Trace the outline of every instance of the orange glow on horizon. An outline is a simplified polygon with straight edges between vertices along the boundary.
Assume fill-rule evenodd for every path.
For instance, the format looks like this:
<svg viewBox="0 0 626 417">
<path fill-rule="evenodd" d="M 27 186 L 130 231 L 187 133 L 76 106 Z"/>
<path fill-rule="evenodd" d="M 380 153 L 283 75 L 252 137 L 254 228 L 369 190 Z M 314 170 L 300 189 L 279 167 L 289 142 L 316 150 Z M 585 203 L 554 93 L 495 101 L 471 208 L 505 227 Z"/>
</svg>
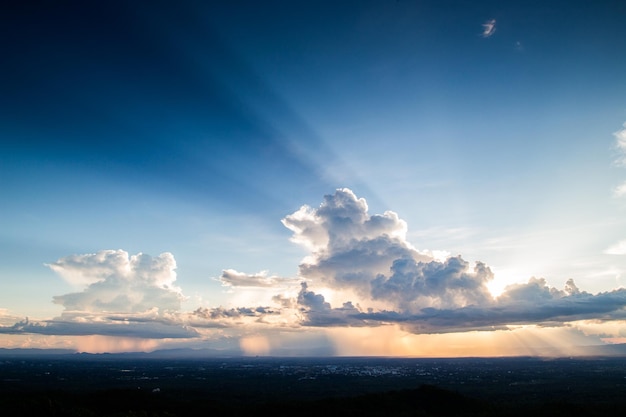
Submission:
<svg viewBox="0 0 626 417">
<path fill-rule="evenodd" d="M 111 353 L 134 352 L 148 352 L 156 349 L 159 345 L 159 341 L 152 339 L 147 339 L 123 337 L 106 336 L 98 335 L 84 336 L 76 337 L 75 342 L 75 347 L 79 352 L 96 353 Z"/>
<path fill-rule="evenodd" d="M 390 356 L 413 357 L 488 357 L 511 356 L 568 356 L 577 354 L 575 336 L 569 334 L 569 329 L 557 328 L 551 329 L 528 326 L 508 330 L 488 331 L 476 331 L 461 333 L 429 334 L 411 334 L 394 325 L 371 328 L 356 328 L 328 329 L 328 335 L 334 340 L 337 356 Z"/>
</svg>

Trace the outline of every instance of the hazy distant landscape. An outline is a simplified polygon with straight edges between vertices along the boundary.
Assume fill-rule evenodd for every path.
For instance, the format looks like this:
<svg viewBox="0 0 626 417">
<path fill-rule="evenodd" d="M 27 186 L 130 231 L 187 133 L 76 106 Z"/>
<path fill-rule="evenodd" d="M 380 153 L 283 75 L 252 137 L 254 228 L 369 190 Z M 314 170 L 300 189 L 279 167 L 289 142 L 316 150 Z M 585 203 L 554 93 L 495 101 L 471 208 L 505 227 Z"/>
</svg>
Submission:
<svg viewBox="0 0 626 417">
<path fill-rule="evenodd" d="M 604 415 L 626 411 L 626 357 L 595 357 L 550 359 L 529 357 L 507 358 L 425 359 L 395 358 L 277 358 L 263 357 L 163 359 L 146 355 L 118 355 L 60 354 L 41 356 L 31 354 L 11 355 L 5 349 L 0 360 L 0 399 L 5 415 L 168 416 L 204 414 L 221 415 L 241 415 L 265 410 L 280 415 L 296 413 L 307 415 L 322 413 L 329 415 L 353 412 L 363 415 L 517 415 L 530 412 L 548 415 Z"/>
</svg>

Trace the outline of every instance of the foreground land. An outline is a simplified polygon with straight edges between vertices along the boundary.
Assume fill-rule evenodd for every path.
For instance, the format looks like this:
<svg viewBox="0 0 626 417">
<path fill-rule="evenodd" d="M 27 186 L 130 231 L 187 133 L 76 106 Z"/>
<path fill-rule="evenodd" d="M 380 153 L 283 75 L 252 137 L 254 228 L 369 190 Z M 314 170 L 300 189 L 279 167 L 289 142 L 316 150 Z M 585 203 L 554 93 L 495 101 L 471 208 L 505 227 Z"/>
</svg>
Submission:
<svg viewBox="0 0 626 417">
<path fill-rule="evenodd" d="M 266 358 L 152 359 L 103 355 L 61 355 L 52 357 L 0 357 L 0 406 L 3 416 L 24 415 L 58 416 L 140 416 L 249 415 L 253 413 L 270 413 L 274 415 L 297 415 L 424 416 L 472 415 L 477 416 L 516 415 L 626 415 L 626 358 L 578 358 L 550 360 L 535 358 L 453 359 L 330 358 Z"/>
</svg>

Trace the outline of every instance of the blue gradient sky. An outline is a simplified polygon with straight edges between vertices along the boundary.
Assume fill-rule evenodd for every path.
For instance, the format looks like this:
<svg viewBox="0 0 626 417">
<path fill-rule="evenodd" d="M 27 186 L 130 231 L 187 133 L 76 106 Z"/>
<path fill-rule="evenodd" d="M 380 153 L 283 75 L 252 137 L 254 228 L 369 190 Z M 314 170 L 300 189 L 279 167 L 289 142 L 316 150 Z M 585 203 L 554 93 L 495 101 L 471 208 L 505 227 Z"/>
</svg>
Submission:
<svg viewBox="0 0 626 417">
<path fill-rule="evenodd" d="M 298 267 L 308 250 L 289 241 L 292 234 L 280 221 L 306 204 L 314 207 L 344 186 L 367 201 L 370 215 L 392 210 L 409 225 L 406 240 L 417 249 L 486 263 L 495 275 L 488 287 L 497 295 L 508 285 L 523 283 L 535 276 L 560 289 L 569 278 L 588 293 L 609 292 L 626 284 L 626 191 L 625 153 L 626 91 L 626 6 L 614 1 L 493 2 L 380 0 L 351 2 L 160 2 L 18 2 L 0 11 L 0 196 L 0 312 L 7 327 L 19 317 L 50 319 L 68 311 L 51 298 L 83 289 L 45 266 L 68 256 L 122 249 L 132 255 L 171 253 L 176 259 L 177 284 L 185 295 L 181 312 L 203 307 L 241 307 L 247 299 L 219 280 L 224 269 L 304 280 Z M 15 346 L 18 335 L 3 335 L 5 346 Z M 485 23 L 495 20 L 495 30 L 487 35 Z"/>
</svg>

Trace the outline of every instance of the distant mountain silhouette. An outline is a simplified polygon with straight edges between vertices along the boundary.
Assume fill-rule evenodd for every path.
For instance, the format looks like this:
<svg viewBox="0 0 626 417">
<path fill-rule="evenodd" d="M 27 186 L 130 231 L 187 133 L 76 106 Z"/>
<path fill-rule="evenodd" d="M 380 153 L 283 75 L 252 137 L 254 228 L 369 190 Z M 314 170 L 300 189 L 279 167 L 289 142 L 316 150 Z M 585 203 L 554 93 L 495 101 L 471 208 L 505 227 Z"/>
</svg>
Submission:
<svg viewBox="0 0 626 417">
<path fill-rule="evenodd" d="M 183 359 L 187 358 L 194 359 L 228 357 L 241 357 L 245 356 L 242 351 L 234 350 L 200 349 L 185 348 L 165 349 L 148 352 L 97 353 L 78 352 L 70 349 L 58 349 L 16 348 L 12 349 L 8 348 L 0 348 L 0 357 L 14 356 L 37 356 L 74 355 L 77 357 L 92 357 L 125 358 Z M 604 345 L 581 346 L 576 347 L 577 355 L 564 355 L 560 350 L 547 348 L 537 350 L 535 355 L 526 355 L 524 356 L 555 357 L 583 356 L 594 357 L 626 357 L 626 344 L 610 344 Z M 276 357 L 293 357 L 295 352 L 289 351 L 282 355 L 280 351 L 273 355 Z M 324 351 L 320 351 L 318 355 L 308 355 L 311 357 L 326 357 L 333 356 Z"/>
<path fill-rule="evenodd" d="M 20 348 L 11 349 L 9 348 L 0 348 L 0 357 L 13 356 L 39 356 L 62 355 L 70 355 L 78 353 L 74 350 L 68 349 L 46 349 L 26 348 L 28 349 Z"/>
</svg>

